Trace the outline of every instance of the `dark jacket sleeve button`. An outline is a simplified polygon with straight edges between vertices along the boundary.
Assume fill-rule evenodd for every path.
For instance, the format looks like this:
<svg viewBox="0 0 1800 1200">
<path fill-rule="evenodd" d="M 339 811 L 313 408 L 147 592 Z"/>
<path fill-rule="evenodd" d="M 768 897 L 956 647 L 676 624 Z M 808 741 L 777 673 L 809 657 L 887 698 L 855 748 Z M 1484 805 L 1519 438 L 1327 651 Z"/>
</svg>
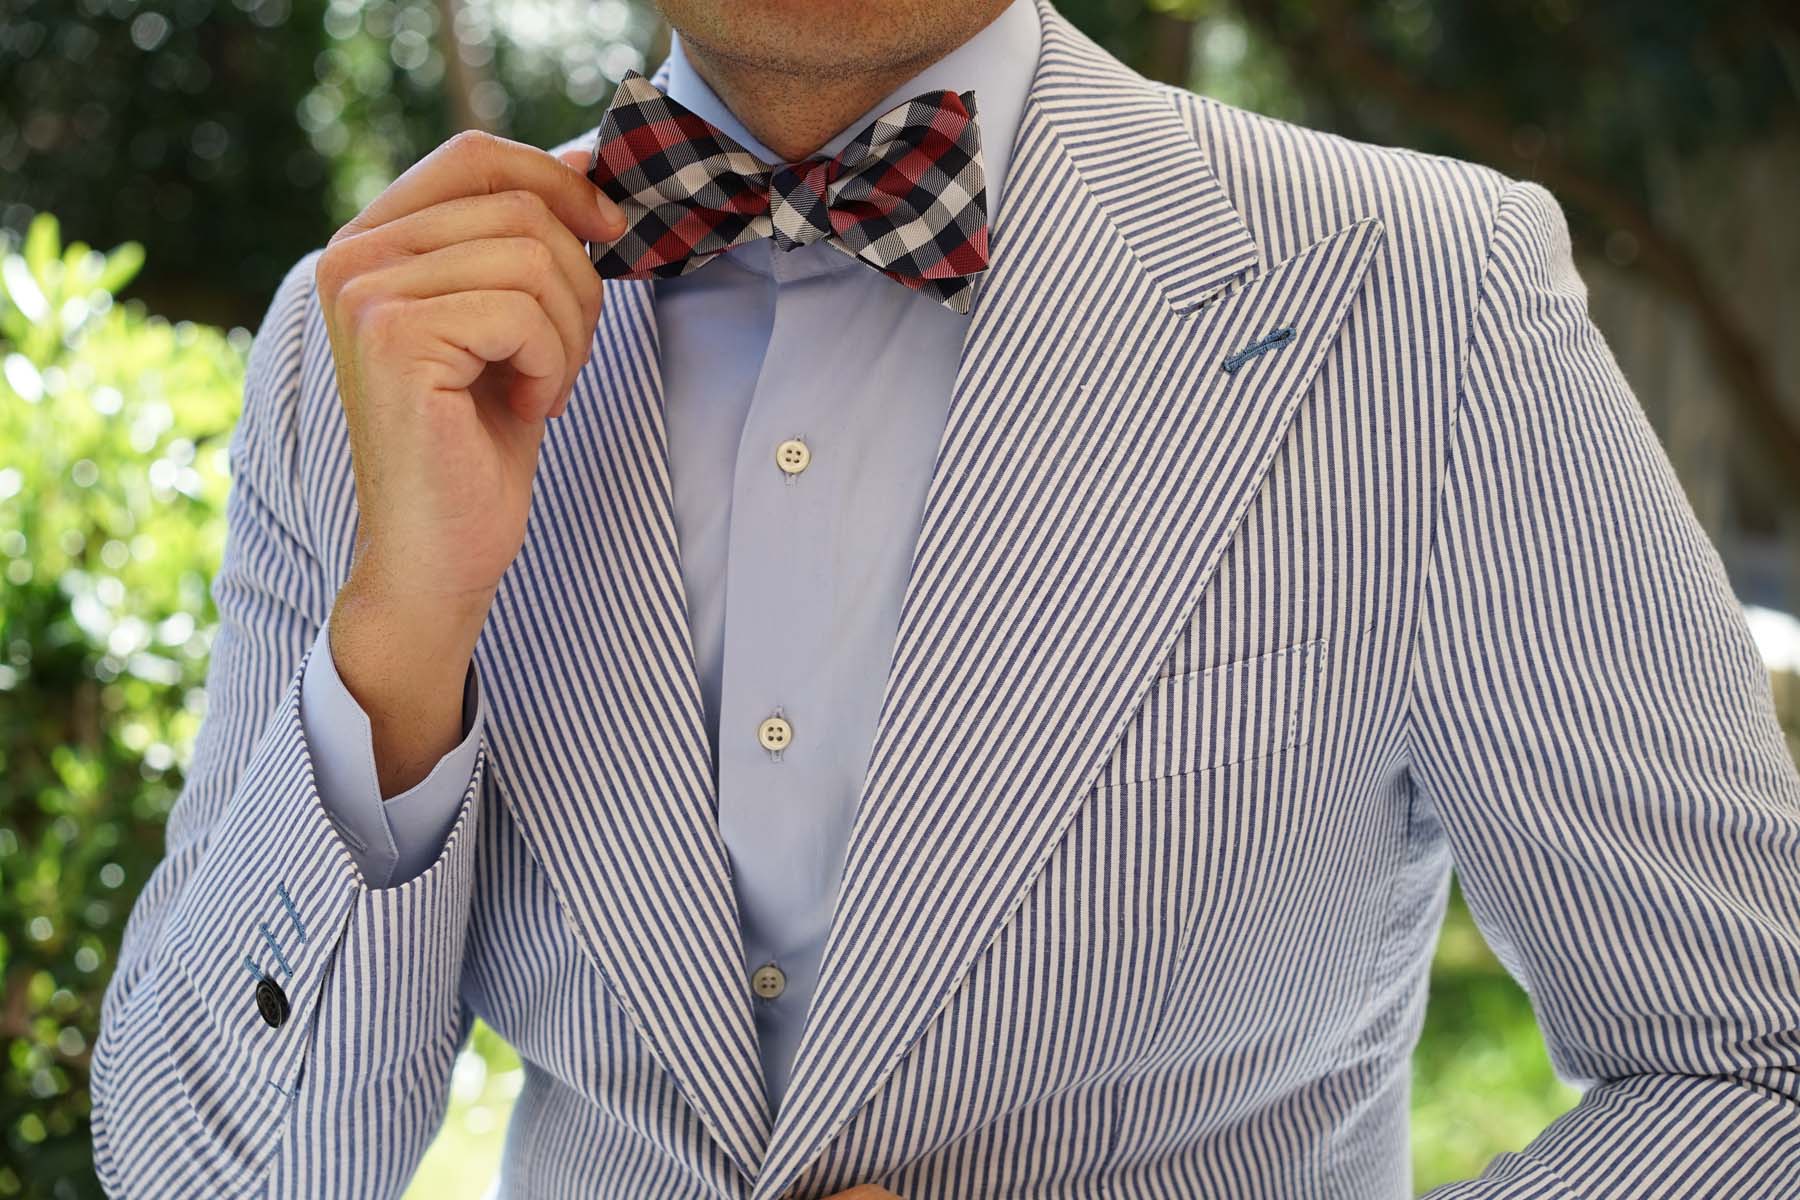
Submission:
<svg viewBox="0 0 1800 1200">
<path fill-rule="evenodd" d="M 255 1000 L 259 1013 L 266 1024 L 273 1028 L 280 1028 L 289 1016 L 290 1006 L 284 991 L 271 977 L 265 974 L 255 984 Z"/>
</svg>

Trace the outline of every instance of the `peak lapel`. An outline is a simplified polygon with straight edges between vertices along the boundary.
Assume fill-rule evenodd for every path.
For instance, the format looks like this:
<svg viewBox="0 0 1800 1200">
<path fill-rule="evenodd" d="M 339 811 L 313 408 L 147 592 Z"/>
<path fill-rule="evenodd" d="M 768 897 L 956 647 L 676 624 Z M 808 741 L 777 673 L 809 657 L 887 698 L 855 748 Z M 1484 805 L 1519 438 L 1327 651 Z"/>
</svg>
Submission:
<svg viewBox="0 0 1800 1200">
<path fill-rule="evenodd" d="M 927 501 L 873 745 L 811 1011 L 752 1200 L 776 1198 L 887 1077 L 1021 899 L 1073 817 L 1269 468 L 1287 426 L 1384 235 L 1378 221 L 1358 221 L 1260 275 L 1258 249 L 1166 95 L 1120 67 L 1040 0 L 1045 43 L 1009 174 L 1007 217 L 995 231 L 992 272 L 981 281 Z M 1222 360 L 1282 327 L 1295 333 L 1228 373 Z"/>
<path fill-rule="evenodd" d="M 504 578 L 477 652 L 491 715 L 492 777 L 560 902 L 570 929 L 640 1034 L 747 1182 L 756 1172 L 769 1128 L 726 851 L 719 833 L 713 781 L 673 522 L 651 282 L 610 281 L 590 360 L 564 417 L 553 423 L 541 449 L 525 545 Z"/>
</svg>

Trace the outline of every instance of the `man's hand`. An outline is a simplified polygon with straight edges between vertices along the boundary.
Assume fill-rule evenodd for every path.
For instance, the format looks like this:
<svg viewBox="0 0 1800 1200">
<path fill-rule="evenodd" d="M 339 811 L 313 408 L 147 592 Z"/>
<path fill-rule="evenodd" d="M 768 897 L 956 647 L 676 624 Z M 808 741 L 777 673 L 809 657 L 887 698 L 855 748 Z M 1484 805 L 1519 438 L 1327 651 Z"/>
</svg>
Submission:
<svg viewBox="0 0 1800 1200">
<path fill-rule="evenodd" d="M 333 236 L 317 261 L 316 278 L 349 432 L 359 516 L 353 569 L 331 612 L 331 654 L 343 682 L 370 717 L 382 796 L 412 787 L 459 738 L 462 681 L 500 578 L 522 545 L 538 451 L 548 418 L 560 415 L 587 356 L 602 303 L 602 285 L 582 241 L 611 241 L 624 230 L 624 213 L 584 176 L 585 150 L 561 156 L 485 134 L 463 133 L 419 161 Z"/>
</svg>

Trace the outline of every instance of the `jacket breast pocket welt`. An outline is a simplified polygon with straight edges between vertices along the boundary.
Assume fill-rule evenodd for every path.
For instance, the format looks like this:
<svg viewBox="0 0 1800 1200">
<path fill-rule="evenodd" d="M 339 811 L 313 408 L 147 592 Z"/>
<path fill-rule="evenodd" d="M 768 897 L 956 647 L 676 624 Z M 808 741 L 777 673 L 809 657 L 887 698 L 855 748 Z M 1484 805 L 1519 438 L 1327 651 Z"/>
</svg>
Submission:
<svg viewBox="0 0 1800 1200">
<path fill-rule="evenodd" d="M 1153 681 L 1145 700 L 1126 726 L 1120 742 L 1095 783 L 1102 788 L 1205 771 L 1272 754 L 1300 745 L 1310 737 L 1317 678 L 1324 668 L 1326 639 L 1320 638 Z"/>
</svg>

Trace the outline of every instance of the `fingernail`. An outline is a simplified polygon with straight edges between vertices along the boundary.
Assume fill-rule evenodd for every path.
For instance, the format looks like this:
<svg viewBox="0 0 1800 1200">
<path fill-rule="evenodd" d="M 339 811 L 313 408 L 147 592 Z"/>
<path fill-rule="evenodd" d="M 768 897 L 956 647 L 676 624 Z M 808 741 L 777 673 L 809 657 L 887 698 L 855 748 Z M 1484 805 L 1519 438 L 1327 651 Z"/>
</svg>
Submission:
<svg viewBox="0 0 1800 1200">
<path fill-rule="evenodd" d="M 615 237 L 623 232 L 626 226 L 627 222 L 623 213 L 603 192 L 596 192 L 596 202 L 604 217 L 606 226 L 611 232 L 611 236 Z"/>
</svg>

